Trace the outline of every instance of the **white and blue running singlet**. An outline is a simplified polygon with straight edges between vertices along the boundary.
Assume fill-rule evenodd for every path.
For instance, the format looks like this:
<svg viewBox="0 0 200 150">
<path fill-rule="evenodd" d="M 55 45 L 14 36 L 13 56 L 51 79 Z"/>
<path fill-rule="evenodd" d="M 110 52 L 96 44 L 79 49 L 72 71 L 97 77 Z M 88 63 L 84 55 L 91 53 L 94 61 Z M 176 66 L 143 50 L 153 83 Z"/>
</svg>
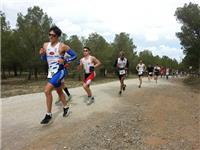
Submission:
<svg viewBox="0 0 200 150">
<path fill-rule="evenodd" d="M 48 65 L 48 74 L 47 78 L 49 78 L 49 82 L 55 87 L 56 87 L 56 88 L 61 86 L 61 82 L 64 82 L 64 77 L 65 77 L 67 72 L 65 68 L 64 69 L 64 64 L 60 64 L 58 63 L 58 59 L 62 57 L 61 56 L 59 53 L 59 48 L 60 44 L 59 42 L 53 47 L 52 47 L 50 42 L 49 41 L 46 52 Z"/>
</svg>

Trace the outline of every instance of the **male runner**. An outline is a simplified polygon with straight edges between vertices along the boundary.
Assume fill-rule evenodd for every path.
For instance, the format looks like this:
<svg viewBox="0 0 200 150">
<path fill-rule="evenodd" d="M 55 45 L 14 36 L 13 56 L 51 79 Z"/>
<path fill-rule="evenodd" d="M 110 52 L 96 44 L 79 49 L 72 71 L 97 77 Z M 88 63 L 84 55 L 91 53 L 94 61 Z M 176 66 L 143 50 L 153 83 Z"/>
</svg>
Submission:
<svg viewBox="0 0 200 150">
<path fill-rule="evenodd" d="M 157 84 L 158 77 L 160 73 L 160 68 L 157 63 L 156 66 L 154 68 L 154 81 L 155 79 Z"/>
<path fill-rule="evenodd" d="M 97 58 L 91 55 L 90 54 L 90 48 L 88 47 L 84 47 L 83 50 L 83 55 L 84 57 L 80 59 L 80 64 L 79 64 L 78 68 L 81 72 L 82 67 L 84 70 L 84 76 L 83 87 L 86 92 L 88 97 L 87 104 L 88 105 L 92 104 L 94 102 L 94 98 L 91 91 L 90 87 L 91 81 L 95 78 L 96 74 L 95 72 L 95 68 L 99 67 L 101 63 Z"/>
<path fill-rule="evenodd" d="M 69 46 L 59 42 L 59 36 L 60 38 L 62 31 L 56 26 L 54 26 L 49 29 L 49 38 L 50 42 L 48 42 L 44 43 L 42 48 L 40 50 L 40 54 L 42 58 L 47 60 L 48 64 L 48 78 L 50 78 L 50 79 L 46 85 L 45 88 L 44 92 L 46 96 L 47 113 L 46 114 L 44 118 L 41 122 L 41 124 L 47 124 L 51 121 L 52 117 L 52 111 L 51 113 L 53 97 L 52 96 L 52 90 L 55 88 L 62 102 L 63 106 L 63 117 L 67 116 L 69 113 L 69 107 L 65 98 L 65 96 L 62 89 L 63 81 L 63 80 L 67 73 L 67 71 L 64 67 L 64 63 L 68 63 L 76 59 L 76 55 L 75 53 Z M 68 53 L 71 57 L 67 59 L 64 59 L 65 52 L 66 53 Z"/>
<path fill-rule="evenodd" d="M 122 93 L 122 90 L 125 91 L 126 85 L 124 84 L 124 80 L 126 76 L 128 70 L 129 64 L 128 60 L 129 59 L 125 58 L 124 53 L 123 51 L 120 51 L 119 56 L 116 60 L 114 66 L 116 68 L 120 82 L 120 88 L 119 95 L 123 94 Z"/>
<path fill-rule="evenodd" d="M 167 66 L 166 71 L 166 79 L 168 80 L 170 72 L 170 70 Z"/>
<path fill-rule="evenodd" d="M 154 68 L 152 65 L 148 65 L 147 69 L 148 77 L 149 82 L 151 80 L 153 76 L 153 72 Z"/>
<path fill-rule="evenodd" d="M 139 63 L 136 67 L 137 72 L 138 70 L 139 84 L 138 88 L 141 88 L 142 82 L 142 77 L 144 73 L 145 69 L 146 71 L 146 66 L 145 65 L 142 61 L 141 59 Z"/>
</svg>

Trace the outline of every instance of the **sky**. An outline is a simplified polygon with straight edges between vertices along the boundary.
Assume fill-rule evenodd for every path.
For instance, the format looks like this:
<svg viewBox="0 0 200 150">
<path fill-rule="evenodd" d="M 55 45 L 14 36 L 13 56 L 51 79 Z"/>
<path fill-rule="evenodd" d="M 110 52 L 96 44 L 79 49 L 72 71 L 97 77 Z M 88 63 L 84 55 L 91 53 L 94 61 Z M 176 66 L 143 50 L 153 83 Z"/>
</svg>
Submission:
<svg viewBox="0 0 200 150">
<path fill-rule="evenodd" d="M 176 19 L 174 15 L 177 7 L 183 7 L 185 3 L 191 2 L 200 5 L 200 0 L 1 0 L 1 10 L 5 13 L 7 21 L 9 21 L 12 28 L 15 28 L 16 25 L 17 13 L 27 14 L 27 10 L 29 7 L 38 6 L 52 18 L 54 23 L 65 33 L 69 36 L 73 35 L 88 37 L 92 33 L 96 32 L 105 38 L 109 42 L 113 42 L 115 35 L 124 32 L 128 33 L 137 47 L 135 51 L 139 52 L 147 49 L 153 52 L 153 56 L 158 55 L 161 57 L 165 55 L 173 59 L 174 58 L 180 62 L 184 57 L 179 40 L 175 34 L 181 31 L 181 24 Z"/>
</svg>

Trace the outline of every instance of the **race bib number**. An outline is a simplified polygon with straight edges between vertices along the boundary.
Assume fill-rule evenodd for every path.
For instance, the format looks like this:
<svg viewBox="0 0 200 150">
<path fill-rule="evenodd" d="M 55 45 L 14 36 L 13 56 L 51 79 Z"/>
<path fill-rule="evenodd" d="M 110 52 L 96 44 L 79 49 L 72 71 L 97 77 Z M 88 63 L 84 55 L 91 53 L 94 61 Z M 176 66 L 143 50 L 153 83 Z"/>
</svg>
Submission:
<svg viewBox="0 0 200 150">
<path fill-rule="evenodd" d="M 119 74 L 122 75 L 126 74 L 125 70 L 119 70 Z"/>
<path fill-rule="evenodd" d="M 152 72 L 149 72 L 149 75 L 152 75 Z"/>
</svg>

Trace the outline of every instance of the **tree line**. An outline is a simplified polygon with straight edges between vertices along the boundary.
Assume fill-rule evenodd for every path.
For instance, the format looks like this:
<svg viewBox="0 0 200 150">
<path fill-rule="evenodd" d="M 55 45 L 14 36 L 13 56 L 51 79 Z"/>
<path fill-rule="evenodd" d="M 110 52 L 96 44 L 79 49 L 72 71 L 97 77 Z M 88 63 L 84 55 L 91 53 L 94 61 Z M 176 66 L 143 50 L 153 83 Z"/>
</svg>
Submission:
<svg viewBox="0 0 200 150">
<path fill-rule="evenodd" d="M 46 14 L 40 7 L 36 6 L 27 9 L 27 14 L 25 15 L 18 13 L 17 16 L 16 27 L 15 29 L 11 29 L 10 25 L 6 18 L 5 14 L 1 11 L 0 13 L 1 21 L 1 36 L 2 40 L 1 47 L 1 72 L 2 78 L 7 78 L 11 76 L 19 76 L 25 74 L 27 79 L 30 80 L 33 78 L 38 79 L 38 75 L 46 74 L 47 70 L 47 66 L 46 62 L 41 61 L 38 51 L 44 42 L 48 41 L 48 32 L 50 27 L 54 25 L 53 19 Z M 184 63 L 179 64 L 175 59 L 172 59 L 167 56 L 160 57 L 158 56 L 153 56 L 152 52 L 148 50 L 145 50 L 139 53 L 139 54 L 135 51 L 136 47 L 133 40 L 128 33 L 122 32 L 115 35 L 114 41 L 109 43 L 104 38 L 104 37 L 97 33 L 91 33 L 88 38 L 82 37 L 75 35 L 68 37 L 66 33 L 63 33 L 60 40 L 68 45 L 75 50 L 78 56 L 78 60 L 82 55 L 82 50 L 84 46 L 90 47 L 92 51 L 92 55 L 94 55 L 103 63 L 99 71 L 101 75 L 104 75 L 105 69 L 109 74 L 114 72 L 113 64 L 119 53 L 122 49 L 130 62 L 130 73 L 136 73 L 135 67 L 141 58 L 145 64 L 158 64 L 165 67 L 168 67 L 177 69 L 181 67 L 187 66 L 189 61 L 190 57 L 194 55 L 192 49 L 197 49 L 192 47 L 193 46 L 199 45 L 197 41 L 193 45 L 189 47 L 190 51 L 186 53 L 187 47 L 183 45 L 186 56 L 184 59 Z M 76 62 L 71 64 L 70 72 L 74 76 L 76 76 Z M 181 8 L 177 8 L 176 14 L 178 19 L 182 17 L 178 17 L 181 12 Z M 184 38 L 182 32 L 177 34 L 176 36 Z M 199 31 L 197 37 L 199 41 Z M 194 67 L 199 67 L 198 65 L 194 65 Z M 195 57 L 195 62 L 197 59 Z M 183 6 L 186 7 L 187 5 Z"/>
<path fill-rule="evenodd" d="M 175 12 L 175 15 L 178 21 L 182 24 L 181 28 L 181 32 L 177 32 L 176 35 L 179 39 L 182 46 L 183 54 L 184 52 L 185 56 L 181 64 L 183 67 L 192 69 L 193 71 L 198 72 L 199 75 L 200 73 L 200 8 L 198 4 L 195 4 L 190 2 L 189 4 L 184 4 L 184 6 L 182 7 L 178 7 Z"/>
</svg>

